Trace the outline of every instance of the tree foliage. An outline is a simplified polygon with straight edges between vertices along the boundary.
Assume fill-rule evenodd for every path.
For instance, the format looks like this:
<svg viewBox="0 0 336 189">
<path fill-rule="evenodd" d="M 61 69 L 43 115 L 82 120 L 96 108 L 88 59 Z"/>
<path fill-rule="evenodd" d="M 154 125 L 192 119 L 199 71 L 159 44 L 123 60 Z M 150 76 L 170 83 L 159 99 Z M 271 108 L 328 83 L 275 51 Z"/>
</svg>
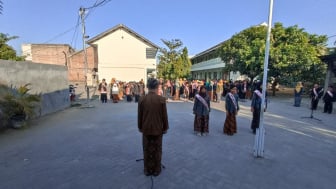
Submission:
<svg viewBox="0 0 336 189">
<path fill-rule="evenodd" d="M 0 59 L 9 60 L 11 60 L 20 61 L 25 59 L 23 57 L 19 57 L 16 55 L 16 51 L 10 46 L 8 44 L 7 45 L 8 41 L 18 38 L 17 36 L 10 36 L 7 34 L 0 33 Z"/>
<path fill-rule="evenodd" d="M 275 23 L 271 33 L 270 55 L 269 59 L 268 76 L 276 78 L 280 80 L 280 82 L 288 84 L 297 81 L 306 81 L 321 82 L 325 75 L 326 65 L 319 60 L 319 56 L 323 55 L 326 49 L 327 36 L 311 34 L 304 31 L 304 29 L 300 28 L 296 25 L 285 28 L 281 23 Z M 267 27 L 262 25 L 251 27 L 233 36 L 223 44 L 219 51 L 221 57 L 224 62 L 228 63 L 226 67 L 226 71 L 237 71 L 250 77 L 253 78 L 257 75 L 263 73 L 263 66 L 264 62 Z"/>
<path fill-rule="evenodd" d="M 159 62 L 158 69 L 158 77 L 166 79 L 188 78 L 190 76 L 191 62 L 188 56 L 188 51 L 186 47 L 183 47 L 183 45 L 182 41 L 178 39 L 174 39 L 170 41 L 161 39 L 163 40 L 161 41 L 165 44 L 166 48 L 160 48 Z"/>
</svg>

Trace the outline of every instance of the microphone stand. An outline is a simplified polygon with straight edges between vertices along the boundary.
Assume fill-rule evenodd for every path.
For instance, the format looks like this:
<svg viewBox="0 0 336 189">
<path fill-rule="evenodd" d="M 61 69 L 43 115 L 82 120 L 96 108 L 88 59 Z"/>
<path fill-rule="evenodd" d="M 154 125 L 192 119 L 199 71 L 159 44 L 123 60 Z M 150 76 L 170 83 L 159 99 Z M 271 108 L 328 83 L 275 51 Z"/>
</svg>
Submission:
<svg viewBox="0 0 336 189">
<path fill-rule="evenodd" d="M 151 177 L 150 176 L 151 180 L 151 189 L 155 188 L 154 187 L 153 175 L 150 175 Z M 139 159 L 136 159 L 136 162 L 143 161 L 145 160 L 142 158 Z M 162 168 L 165 169 L 165 166 L 161 163 Z"/>
<path fill-rule="evenodd" d="M 314 119 L 319 121 L 323 121 L 321 119 L 315 118 L 313 114 L 314 112 L 312 105 L 313 103 L 313 99 L 312 97 L 311 104 L 311 115 L 310 116 L 302 117 L 300 118 L 309 118 Z M 317 98 L 318 98 L 318 97 L 317 96 Z"/>
<path fill-rule="evenodd" d="M 139 159 L 136 159 L 136 162 L 143 161 L 145 160 L 142 158 Z M 165 169 L 166 167 L 161 163 L 162 168 Z"/>
</svg>

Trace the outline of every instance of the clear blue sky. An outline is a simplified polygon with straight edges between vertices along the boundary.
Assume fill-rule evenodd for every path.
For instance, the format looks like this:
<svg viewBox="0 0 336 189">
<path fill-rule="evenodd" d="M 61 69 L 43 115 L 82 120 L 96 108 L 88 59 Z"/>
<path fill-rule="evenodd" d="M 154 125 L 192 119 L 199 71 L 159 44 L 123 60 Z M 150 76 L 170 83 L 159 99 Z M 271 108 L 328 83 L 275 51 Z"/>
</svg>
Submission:
<svg viewBox="0 0 336 189">
<path fill-rule="evenodd" d="M 190 56 L 199 53 L 227 39 L 244 29 L 267 21 L 269 12 L 269 0 L 110 0 L 106 5 L 89 10 L 89 15 L 86 20 L 86 32 L 91 38 L 119 24 L 124 24 L 133 30 L 157 45 L 163 47 L 161 39 L 180 39 L 189 50 Z M 0 16 L 0 32 L 14 36 L 19 36 L 19 39 L 12 40 L 9 44 L 17 50 L 20 56 L 22 43 L 55 43 L 68 44 L 77 49 L 82 49 L 81 26 L 75 27 L 79 16 L 79 8 L 82 6 L 86 8 L 92 6 L 97 0 L 3 0 L 3 12 Z M 286 27 L 296 25 L 308 32 L 314 34 L 331 36 L 336 35 L 336 10 L 336 0 L 274 0 L 273 17 L 273 22 L 281 22 Z M 328 46 L 335 47 L 336 36 L 329 39 Z"/>
</svg>

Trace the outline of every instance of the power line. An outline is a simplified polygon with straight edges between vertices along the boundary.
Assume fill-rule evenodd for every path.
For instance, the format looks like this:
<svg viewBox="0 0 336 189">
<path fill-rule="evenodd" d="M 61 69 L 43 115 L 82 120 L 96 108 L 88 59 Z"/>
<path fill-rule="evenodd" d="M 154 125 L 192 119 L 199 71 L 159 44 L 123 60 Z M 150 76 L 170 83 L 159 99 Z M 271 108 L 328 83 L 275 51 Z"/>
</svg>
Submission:
<svg viewBox="0 0 336 189">
<path fill-rule="evenodd" d="M 75 49 L 76 47 L 76 43 L 78 35 L 78 26 L 80 25 L 80 17 L 78 14 L 78 17 L 76 25 L 77 27 L 76 27 L 70 44 L 72 47 L 73 45 Z"/>
<path fill-rule="evenodd" d="M 80 18 L 79 15 L 77 21 L 76 25 L 72 27 L 67 30 L 56 35 L 50 39 L 40 44 L 46 44 L 68 33 L 72 31 L 73 30 L 75 30 L 70 44 L 72 47 L 75 37 L 77 40 L 78 34 L 78 30 L 77 30 L 80 25 L 80 21 L 79 23 Z M 91 12 L 92 12 L 96 9 L 94 8 L 100 7 L 105 5 L 112 0 L 103 0 L 100 2 L 98 2 L 98 0 L 96 0 L 96 2 L 91 6 L 87 8 L 84 8 L 84 10 L 90 10 L 91 8 L 91 11 L 86 15 L 84 19 L 87 19 Z M 22 54 L 29 52 L 31 50 L 25 50 L 27 51 L 23 51 Z"/>
<path fill-rule="evenodd" d="M 98 3 L 98 0 L 94 3 L 95 4 L 90 7 L 84 9 L 88 9 L 87 10 L 91 9 L 101 6 L 103 6 L 112 0 L 104 0 Z"/>
<path fill-rule="evenodd" d="M 85 11 L 90 10 L 87 15 L 86 15 L 84 19 L 87 19 L 89 15 L 93 12 L 94 12 L 94 10 L 98 7 L 104 6 L 105 5 L 112 0 L 104 0 L 98 3 L 98 0 L 96 0 L 96 1 L 92 6 L 87 8 L 83 8 L 84 10 Z"/>
<path fill-rule="evenodd" d="M 74 29 L 76 29 L 78 27 L 79 23 L 78 21 L 78 24 L 77 24 L 71 28 L 70 28 L 67 30 L 63 32 L 58 34 L 52 38 L 40 44 L 46 44 L 64 35 L 68 33 Z M 30 51 L 31 50 L 25 50 L 27 51 L 23 51 L 22 54 L 23 54 Z"/>
<path fill-rule="evenodd" d="M 64 35 L 68 33 L 74 29 L 76 29 L 78 25 L 77 25 L 73 27 L 55 36 L 49 40 L 44 42 L 44 43 L 48 43 Z"/>
</svg>

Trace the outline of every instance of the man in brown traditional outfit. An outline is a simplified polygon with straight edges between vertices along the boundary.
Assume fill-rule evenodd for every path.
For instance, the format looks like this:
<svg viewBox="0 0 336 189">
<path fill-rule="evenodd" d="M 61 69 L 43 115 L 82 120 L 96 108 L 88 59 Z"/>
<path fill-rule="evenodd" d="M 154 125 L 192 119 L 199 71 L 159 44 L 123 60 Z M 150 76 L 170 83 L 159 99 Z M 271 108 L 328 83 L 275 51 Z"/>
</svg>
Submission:
<svg viewBox="0 0 336 189">
<path fill-rule="evenodd" d="M 162 137 L 167 131 L 169 127 L 168 122 L 168 118 L 166 106 L 166 100 L 164 97 L 157 95 L 159 85 L 159 81 L 152 78 L 148 80 L 147 86 L 149 91 L 147 95 L 143 96 L 139 99 L 138 106 L 138 127 L 139 131 L 143 134 L 142 140 L 143 144 L 144 166 L 144 174 L 147 176 L 151 175 L 158 176 L 161 171 L 162 142 Z"/>
</svg>

